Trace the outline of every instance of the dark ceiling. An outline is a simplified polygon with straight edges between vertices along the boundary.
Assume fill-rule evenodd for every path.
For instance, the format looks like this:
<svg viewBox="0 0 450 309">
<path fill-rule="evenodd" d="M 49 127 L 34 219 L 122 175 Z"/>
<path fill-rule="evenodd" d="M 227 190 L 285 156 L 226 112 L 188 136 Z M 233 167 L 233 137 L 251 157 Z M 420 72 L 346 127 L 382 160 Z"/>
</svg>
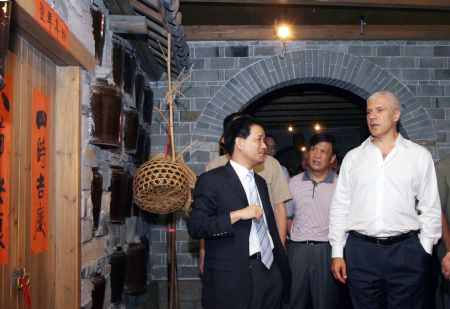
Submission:
<svg viewBox="0 0 450 309">
<path fill-rule="evenodd" d="M 288 5 L 261 5 L 255 4 L 251 5 L 235 3 L 231 4 L 224 3 L 220 4 L 212 3 L 208 3 L 188 2 L 181 0 L 180 9 L 183 15 L 182 23 L 186 26 L 201 25 L 273 25 L 275 20 L 289 22 L 296 25 L 346 25 L 359 24 L 361 16 L 364 16 L 367 23 L 373 25 L 427 25 L 450 24 L 450 10 L 431 10 L 404 8 L 379 8 L 357 7 L 308 6 Z"/>
<path fill-rule="evenodd" d="M 350 127 L 359 128 L 363 130 L 366 128 L 365 105 L 365 101 L 361 98 L 349 92 L 339 88 L 320 84 L 302 84 L 282 88 L 271 93 L 259 99 L 251 104 L 245 111 L 252 115 L 261 121 L 269 131 L 274 130 L 287 129 L 288 126 L 292 126 L 297 130 L 301 130 L 305 128 L 312 128 L 316 123 L 320 124 L 323 128 Z"/>
</svg>

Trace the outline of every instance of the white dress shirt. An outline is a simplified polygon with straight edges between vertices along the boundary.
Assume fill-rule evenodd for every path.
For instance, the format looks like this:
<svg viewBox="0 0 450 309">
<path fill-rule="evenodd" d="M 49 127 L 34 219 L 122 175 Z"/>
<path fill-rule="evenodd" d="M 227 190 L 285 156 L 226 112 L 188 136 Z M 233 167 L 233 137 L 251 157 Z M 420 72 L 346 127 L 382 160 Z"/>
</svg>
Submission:
<svg viewBox="0 0 450 309">
<path fill-rule="evenodd" d="M 431 254 L 433 245 L 438 241 L 441 235 L 441 211 L 434 165 L 431 155 L 425 148 L 404 138 L 399 134 L 394 147 L 384 160 L 380 149 L 373 145 L 371 136 L 358 147 L 350 151 L 345 157 L 342 164 L 330 211 L 329 241 L 332 246 L 332 257 L 343 257 L 343 251 L 349 231 L 353 230 L 365 235 L 377 237 L 395 236 L 413 230 L 420 230 L 419 239 L 425 251 Z"/>
<path fill-rule="evenodd" d="M 247 199 L 248 201 L 250 198 L 250 189 L 246 180 L 246 176 L 249 171 L 248 169 L 232 160 L 229 161 L 231 165 L 237 174 L 245 191 Z M 260 243 L 257 232 L 256 226 L 254 221 L 252 219 L 252 224 L 250 232 L 249 241 L 249 254 L 250 256 L 256 253 L 261 251 Z M 268 234 L 269 238 L 272 248 L 274 248 L 273 241 L 269 232 Z M 264 214 L 263 219 L 267 227 L 267 222 Z M 261 199 L 258 191 L 258 197 L 261 202 Z M 269 231 L 268 227 L 266 231 Z"/>
</svg>

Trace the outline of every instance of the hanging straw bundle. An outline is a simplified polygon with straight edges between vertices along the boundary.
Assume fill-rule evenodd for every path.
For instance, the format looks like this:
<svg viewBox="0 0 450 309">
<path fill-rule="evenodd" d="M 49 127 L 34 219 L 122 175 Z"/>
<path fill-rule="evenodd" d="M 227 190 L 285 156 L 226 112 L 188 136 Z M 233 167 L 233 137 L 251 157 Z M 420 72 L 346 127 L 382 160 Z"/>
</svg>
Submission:
<svg viewBox="0 0 450 309">
<path fill-rule="evenodd" d="M 171 81 L 170 48 L 171 37 L 168 33 L 169 51 L 168 55 L 161 55 L 167 60 L 168 80 L 168 90 L 165 100 L 169 107 L 169 119 L 166 118 L 160 108 L 155 108 L 160 114 L 168 125 L 168 139 L 166 147 L 166 154 L 153 155 L 150 159 L 139 168 L 134 177 L 133 190 L 135 202 L 141 209 L 151 212 L 161 214 L 168 214 L 174 212 L 182 207 L 187 213 L 192 202 L 191 195 L 191 191 L 194 187 L 196 179 L 195 175 L 182 159 L 182 154 L 186 149 L 176 156 L 175 153 L 173 111 L 175 105 L 174 96 L 182 94 L 180 88 L 183 83 L 189 76 L 173 85 Z M 169 152 L 168 146 L 169 142 L 171 147 Z"/>
<path fill-rule="evenodd" d="M 145 163 L 139 168 L 134 177 L 133 190 L 135 202 L 138 206 L 147 211 L 162 214 L 168 214 L 168 225 L 167 229 L 168 247 L 167 260 L 168 278 L 169 282 L 168 287 L 168 309 L 179 309 L 176 251 L 176 210 L 184 206 L 185 212 L 188 212 L 192 201 L 191 196 L 191 190 L 195 187 L 196 176 L 185 163 L 182 158 L 183 153 L 186 149 L 176 156 L 175 153 L 173 111 L 174 105 L 174 95 L 181 94 L 180 86 L 189 76 L 172 87 L 171 74 L 171 35 L 169 31 L 168 36 L 168 56 L 162 55 L 167 60 L 168 82 L 168 91 L 166 95 L 166 100 L 169 107 L 169 120 L 165 117 L 160 108 L 155 108 L 161 115 L 168 125 L 168 141 L 166 145 L 166 154 L 154 155 Z M 171 145 L 169 158 L 168 143 Z"/>
<path fill-rule="evenodd" d="M 167 214 L 175 211 L 182 207 L 185 211 L 189 210 L 192 201 L 191 194 L 191 190 L 195 184 L 195 175 L 180 157 L 175 161 L 166 159 L 161 153 L 153 156 L 139 168 L 134 178 L 133 191 L 136 204 L 141 208 L 152 213 Z"/>
</svg>

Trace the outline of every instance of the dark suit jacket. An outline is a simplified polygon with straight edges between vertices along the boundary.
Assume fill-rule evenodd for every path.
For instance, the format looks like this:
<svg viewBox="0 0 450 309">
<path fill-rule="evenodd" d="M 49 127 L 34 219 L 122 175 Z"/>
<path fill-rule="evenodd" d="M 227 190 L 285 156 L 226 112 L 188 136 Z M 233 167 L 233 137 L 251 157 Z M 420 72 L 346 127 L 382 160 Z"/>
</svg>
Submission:
<svg viewBox="0 0 450 309">
<path fill-rule="evenodd" d="M 241 220 L 232 225 L 230 218 L 230 212 L 244 208 L 249 204 L 246 197 L 245 191 L 235 171 L 229 162 L 224 166 L 217 168 L 203 174 L 198 178 L 194 194 L 193 208 L 190 214 L 187 224 L 189 235 L 194 238 L 205 238 L 205 259 L 203 280 L 202 303 L 207 308 L 217 308 L 227 304 L 226 308 L 232 308 L 231 304 L 245 305 L 250 303 L 251 293 L 251 283 L 249 267 L 249 237 L 252 220 Z M 291 275 L 287 256 L 278 234 L 265 180 L 255 173 L 255 180 L 263 206 L 271 237 L 274 243 L 274 261 L 277 265 L 281 273 L 283 281 L 283 300 L 288 301 L 290 293 Z"/>
</svg>

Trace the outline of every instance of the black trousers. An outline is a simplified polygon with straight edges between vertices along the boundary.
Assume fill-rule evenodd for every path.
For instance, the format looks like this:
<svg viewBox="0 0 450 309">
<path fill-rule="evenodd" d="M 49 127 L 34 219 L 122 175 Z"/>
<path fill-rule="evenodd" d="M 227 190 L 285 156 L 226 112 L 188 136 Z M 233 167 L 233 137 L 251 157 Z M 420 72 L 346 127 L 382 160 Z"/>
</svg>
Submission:
<svg viewBox="0 0 450 309">
<path fill-rule="evenodd" d="M 276 264 L 274 262 L 269 271 L 259 259 L 252 259 L 250 262 L 250 269 L 252 285 L 252 292 L 250 309 L 279 309 L 281 304 L 282 289 L 283 285 L 281 274 Z"/>
<path fill-rule="evenodd" d="M 379 309 L 383 308 L 392 309 L 425 309 L 425 295 L 430 255 L 426 253 L 416 235 L 391 245 L 380 245 L 361 239 L 349 234 L 346 244 L 345 255 L 350 295 L 354 309 Z"/>
<path fill-rule="evenodd" d="M 311 244 L 305 244 L 291 241 L 288 246 L 288 254 L 292 275 L 292 284 L 290 309 L 307 309 L 309 303 L 313 309 L 336 309 L 338 304 L 338 296 L 339 288 L 338 283 L 334 278 L 330 269 L 331 263 L 331 247 L 329 243 Z"/>
</svg>

